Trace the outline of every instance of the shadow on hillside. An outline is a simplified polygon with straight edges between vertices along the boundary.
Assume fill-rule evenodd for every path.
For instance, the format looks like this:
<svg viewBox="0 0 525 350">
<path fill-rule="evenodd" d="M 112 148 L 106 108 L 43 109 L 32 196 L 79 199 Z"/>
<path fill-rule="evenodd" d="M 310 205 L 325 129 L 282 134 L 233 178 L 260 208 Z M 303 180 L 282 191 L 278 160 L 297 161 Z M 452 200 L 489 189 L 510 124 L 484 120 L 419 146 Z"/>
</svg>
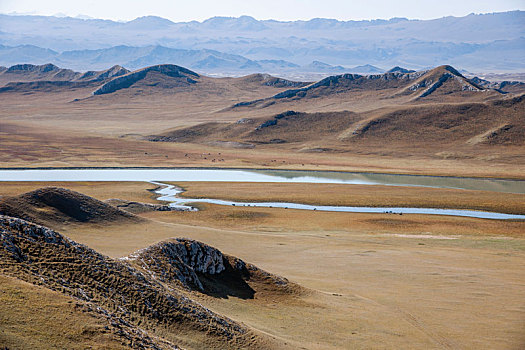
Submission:
<svg viewBox="0 0 525 350">
<path fill-rule="evenodd" d="M 250 287 L 246 280 L 249 279 L 249 274 L 234 269 L 230 264 L 225 261 L 226 270 L 219 274 L 215 275 L 205 274 L 199 273 L 198 275 L 199 279 L 203 285 L 204 289 L 203 293 L 213 297 L 226 299 L 231 296 L 243 299 L 253 299 L 256 291 Z"/>
</svg>

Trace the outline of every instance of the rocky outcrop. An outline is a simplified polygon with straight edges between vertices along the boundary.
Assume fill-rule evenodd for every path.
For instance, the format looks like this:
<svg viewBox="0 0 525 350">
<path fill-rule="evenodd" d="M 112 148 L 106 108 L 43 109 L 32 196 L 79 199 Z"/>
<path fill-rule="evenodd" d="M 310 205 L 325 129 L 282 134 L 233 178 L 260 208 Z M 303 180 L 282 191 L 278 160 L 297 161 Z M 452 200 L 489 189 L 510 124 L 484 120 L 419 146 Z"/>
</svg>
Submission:
<svg viewBox="0 0 525 350">
<path fill-rule="evenodd" d="M 24 64 L 18 64 L 5 69 L 0 69 L 0 84 L 6 84 L 0 88 L 0 93 L 7 92 L 31 92 L 35 91 L 46 92 L 54 92 L 75 89 L 93 88 L 113 78 L 129 73 L 128 70 L 120 66 L 114 66 L 106 70 L 100 71 L 90 71 L 83 73 L 74 71 L 70 69 L 64 69 L 51 64 L 40 65 Z"/>
<path fill-rule="evenodd" d="M 162 242 L 133 254 L 125 259 L 137 262 L 143 268 L 149 271 L 162 280 L 166 282 L 180 284 L 187 288 L 204 291 L 204 287 L 197 274 L 200 273 L 212 275 L 221 273 L 225 270 L 224 257 L 220 251 L 205 244 L 195 241 L 179 238 L 173 241 Z"/>
<path fill-rule="evenodd" d="M 247 82 L 257 82 L 262 85 L 274 87 L 279 88 L 287 87 L 291 88 L 296 87 L 301 87 L 307 85 L 307 83 L 294 81 L 289 80 L 272 76 L 268 74 L 262 74 L 258 73 L 260 74 L 255 74 L 249 75 L 241 79 Z"/>
<path fill-rule="evenodd" d="M 31 72 L 46 73 L 54 71 L 58 71 L 61 69 L 60 68 L 53 64 L 50 63 L 42 65 L 24 64 L 13 65 L 6 70 L 7 73 L 22 72 Z"/>
<path fill-rule="evenodd" d="M 416 99 L 420 99 L 431 95 L 437 91 L 442 90 L 444 94 L 448 94 L 456 92 L 462 92 L 466 91 L 475 92 L 483 91 L 484 89 L 476 84 L 476 83 L 464 77 L 461 73 L 451 66 L 445 65 L 425 72 L 412 84 L 405 89 L 402 93 L 408 94 L 417 93 Z"/>
<path fill-rule="evenodd" d="M 118 323 L 134 328 L 143 323 L 161 326 L 168 332 L 173 329 L 175 335 L 187 332 L 196 332 L 202 334 L 204 349 L 208 340 L 214 344 L 218 341 L 222 344 L 221 348 L 247 348 L 253 340 L 245 327 L 225 317 L 216 314 L 188 298 L 173 286 L 169 288 L 149 274 L 132 266 L 127 262 L 114 260 L 75 242 L 48 228 L 30 223 L 22 219 L 0 216 L 0 273 L 51 289 L 79 300 L 90 308 L 96 310 Z M 212 248 L 185 242 L 183 247 L 177 247 L 174 252 L 188 268 L 205 273 L 219 273 L 224 267 L 221 263 L 222 255 Z"/>
<path fill-rule="evenodd" d="M 227 289 L 229 293 L 247 295 L 252 299 L 257 289 L 256 284 L 265 284 L 273 288 L 276 292 L 287 293 L 299 290 L 298 286 L 279 276 L 274 275 L 264 271 L 251 264 L 246 263 L 237 257 L 226 255 L 217 249 L 198 241 L 184 238 L 178 238 L 173 240 L 161 242 L 133 254 L 125 259 L 151 274 L 155 278 L 172 285 L 179 285 L 186 288 L 210 294 L 216 294 Z M 246 284 L 253 281 L 251 285 Z M 234 290 L 239 288 L 244 290 Z"/>
<path fill-rule="evenodd" d="M 299 115 L 299 113 L 294 111 L 287 111 L 273 116 L 273 119 L 268 120 L 258 126 L 255 130 L 257 130 L 257 131 L 270 126 L 278 124 L 278 120 L 287 117 Z"/>
<path fill-rule="evenodd" d="M 100 71 L 90 71 L 86 72 L 79 77 L 78 80 L 98 81 L 102 81 L 110 79 L 127 74 L 131 71 L 124 68 L 119 65 L 116 65 L 106 70 Z"/>
<path fill-rule="evenodd" d="M 94 91 L 92 95 L 99 95 L 113 93 L 119 90 L 128 88 L 134 84 L 146 78 L 151 73 L 155 72 L 170 78 L 178 79 L 182 84 L 189 85 L 198 82 L 194 79 L 200 78 L 198 74 L 188 69 L 176 65 L 166 64 L 158 65 L 145 68 L 117 77 L 104 84 Z"/>
<path fill-rule="evenodd" d="M 494 89 L 503 93 L 516 92 L 520 93 L 525 91 L 525 83 L 518 81 L 510 81 L 492 82 L 478 77 L 474 77 L 469 80 L 473 82 L 477 85 L 482 87 L 486 89 Z"/>
<path fill-rule="evenodd" d="M 229 108 L 233 109 L 249 107 L 265 108 L 280 101 L 327 97 L 354 91 L 372 91 L 389 90 L 391 94 L 387 98 L 408 95 L 414 95 L 414 99 L 423 98 L 442 88 L 444 94 L 459 93 L 467 91 L 475 92 L 484 91 L 483 87 L 468 79 L 451 66 L 445 65 L 430 70 L 416 71 L 409 70 L 399 67 L 395 67 L 386 73 L 365 75 L 355 74 L 345 74 L 330 76 L 309 85 L 283 91 L 269 98 L 238 102 Z M 500 92 L 496 88 L 493 92 Z"/>
<path fill-rule="evenodd" d="M 387 73 L 414 73 L 415 71 L 416 70 L 411 70 L 407 69 L 397 66 L 387 71 Z"/>
</svg>

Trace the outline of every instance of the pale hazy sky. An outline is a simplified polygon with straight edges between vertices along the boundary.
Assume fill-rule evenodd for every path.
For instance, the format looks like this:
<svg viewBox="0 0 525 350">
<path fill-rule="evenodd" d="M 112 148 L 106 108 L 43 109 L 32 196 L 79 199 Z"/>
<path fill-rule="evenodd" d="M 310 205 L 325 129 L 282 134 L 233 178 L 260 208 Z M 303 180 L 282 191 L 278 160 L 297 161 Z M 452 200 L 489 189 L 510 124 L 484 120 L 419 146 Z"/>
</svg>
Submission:
<svg viewBox="0 0 525 350">
<path fill-rule="evenodd" d="M 249 15 L 259 19 L 294 20 L 320 17 L 350 20 L 402 17 L 422 19 L 428 19 L 449 16 L 462 16 L 472 13 L 485 13 L 515 10 L 525 10 L 525 0 L 335 0 L 170 0 L 86 0 L 82 1 L 72 0 L 0 0 L 0 13 L 12 13 L 48 15 L 63 14 L 74 17 L 80 14 L 98 18 L 117 20 L 128 20 L 147 15 L 160 16 L 175 21 L 203 20 L 215 16 L 228 16 L 237 17 L 243 15 Z"/>
</svg>

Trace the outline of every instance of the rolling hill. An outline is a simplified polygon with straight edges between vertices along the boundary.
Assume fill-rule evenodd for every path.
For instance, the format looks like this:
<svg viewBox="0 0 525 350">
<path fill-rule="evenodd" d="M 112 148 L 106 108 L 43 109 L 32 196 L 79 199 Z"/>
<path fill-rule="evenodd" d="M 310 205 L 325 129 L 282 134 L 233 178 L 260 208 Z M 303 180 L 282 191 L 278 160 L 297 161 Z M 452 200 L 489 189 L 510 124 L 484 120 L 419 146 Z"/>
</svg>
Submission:
<svg viewBox="0 0 525 350">
<path fill-rule="evenodd" d="M 76 72 L 70 69 L 60 68 L 52 64 L 37 65 L 27 64 L 18 64 L 0 71 L 0 92 L 12 91 L 25 92 L 38 90 L 51 92 L 59 90 L 79 88 L 94 87 L 119 76 L 129 73 L 128 70 L 120 66 L 116 66 L 100 71 Z"/>
<path fill-rule="evenodd" d="M 0 215 L 19 217 L 32 222 L 54 226 L 60 224 L 67 223 L 101 223 L 124 222 L 135 222 L 140 221 L 140 218 L 112 206 L 103 202 L 77 192 L 62 188 L 52 187 L 46 187 L 14 197 L 6 197 L 0 198 Z"/>
<path fill-rule="evenodd" d="M 138 70 L 118 77 L 109 81 L 101 86 L 92 93 L 95 95 L 108 94 L 119 90 L 128 88 L 133 85 L 140 87 L 146 81 L 151 80 L 155 80 L 154 85 L 157 86 L 159 85 L 163 88 L 174 88 L 196 83 L 195 79 L 200 78 L 198 74 L 187 69 L 173 65 L 158 65 Z"/>
<path fill-rule="evenodd" d="M 45 81 L 68 81 L 72 82 L 79 81 L 101 81 L 109 79 L 129 73 L 128 70 L 120 66 L 114 66 L 108 69 L 100 71 L 88 71 L 83 73 L 74 71 L 69 69 L 60 68 L 50 63 L 45 65 L 18 64 L 0 71 L 0 81 L 7 82 L 22 82 Z"/>
<path fill-rule="evenodd" d="M 525 146 L 525 121 L 522 114 L 525 109 L 525 94 L 514 97 L 485 102 L 440 104 L 428 104 L 376 110 L 371 112 L 357 113 L 348 111 L 309 113 L 288 111 L 268 117 L 244 118 L 232 123 L 205 123 L 190 127 L 171 130 L 161 134 L 146 136 L 147 140 L 159 142 L 184 142 L 210 144 L 218 144 L 259 147 L 290 148 L 305 151 L 350 151 L 354 149 L 392 147 L 405 149 L 407 152 L 417 145 L 426 151 L 433 152 L 445 151 L 451 147 L 464 148 L 495 145 L 504 146 Z"/>
<path fill-rule="evenodd" d="M 0 89 L 0 98 L 4 107 L 0 126 L 3 149 L 23 164 L 41 159 L 58 159 L 65 164 L 82 159 L 95 163 L 109 153 L 117 153 L 111 164 L 153 164 L 210 165 L 215 157 L 200 157 L 197 153 L 222 152 L 215 149 L 237 150 L 245 156 L 270 157 L 278 150 L 296 158 L 297 152 L 307 152 L 312 159 L 326 153 L 339 154 L 340 160 L 353 155 L 374 154 L 381 158 L 385 156 L 404 157 L 411 152 L 428 159 L 494 159 L 510 164 L 521 157 L 523 121 L 522 97 L 525 92 L 525 84 L 513 81 L 493 82 L 480 78 L 468 78 L 450 65 L 414 72 L 399 67 L 388 73 L 367 75 L 345 74 L 331 76 L 312 83 L 289 80 L 264 74 L 222 78 L 206 76 L 180 66 L 164 64 L 127 72 L 117 67 L 98 73 L 77 73 L 50 65 L 32 66 L 13 77 L 19 80 L 44 79 L 33 81 L 12 82 Z M 235 166 L 242 166 L 240 153 L 235 155 Z M 82 151 L 82 157 L 71 156 L 77 149 Z M 8 67 L 0 75 L 7 76 Z M 17 135 L 25 135 L 22 143 Z"/>
<path fill-rule="evenodd" d="M 376 93 L 376 99 L 386 99 L 401 98 L 403 102 L 422 100 L 429 101 L 452 101 L 459 99 L 463 101 L 471 99 L 483 100 L 489 97 L 500 96 L 509 91 L 504 91 L 507 86 L 516 90 L 525 91 L 525 86 L 508 82 L 499 84 L 502 88 L 495 89 L 486 84 L 482 86 L 465 77 L 451 66 L 444 65 L 427 71 L 407 72 L 397 68 L 393 72 L 371 75 L 347 74 L 331 76 L 314 83 L 298 89 L 290 89 L 279 93 L 270 98 L 251 101 L 242 101 L 231 108 L 248 107 L 263 108 L 277 104 L 285 104 L 291 101 L 297 104 L 308 100 L 346 96 L 350 99 L 354 96 L 367 91 Z"/>
<path fill-rule="evenodd" d="M 91 332 L 92 340 L 108 334 L 129 348 L 172 349 L 196 349 L 204 347 L 211 349 L 224 349 L 281 347 L 271 338 L 253 331 L 246 326 L 213 312 L 191 299 L 193 293 L 206 293 L 218 296 L 222 293 L 237 295 L 243 298 L 253 298 L 260 286 L 264 286 L 262 293 L 297 293 L 298 289 L 285 279 L 265 272 L 237 258 L 224 255 L 219 251 L 200 242 L 181 239 L 161 243 L 143 250 L 128 258 L 113 260 L 50 229 L 18 218 L 0 215 L 0 235 L 2 243 L 0 250 L 0 279 L 9 281 L 10 288 L 18 280 L 28 283 L 25 292 L 32 299 L 42 291 L 30 287 L 35 286 L 58 293 L 57 298 L 69 300 L 77 305 L 77 310 L 85 310 L 70 314 L 72 327 L 82 327 L 76 324 L 83 312 L 89 312 L 92 320 L 106 326 L 93 328 Z M 52 340 L 43 332 L 29 339 L 15 331 L 7 338 L 0 334 L 2 344 L 25 345 L 35 341 L 48 345 Z M 52 327 L 60 312 L 46 310 L 51 317 L 43 323 Z M 67 343 L 69 339 L 61 339 L 61 344 Z M 202 287 L 191 292 L 193 286 Z M 13 329 L 18 326 L 15 321 Z"/>
</svg>

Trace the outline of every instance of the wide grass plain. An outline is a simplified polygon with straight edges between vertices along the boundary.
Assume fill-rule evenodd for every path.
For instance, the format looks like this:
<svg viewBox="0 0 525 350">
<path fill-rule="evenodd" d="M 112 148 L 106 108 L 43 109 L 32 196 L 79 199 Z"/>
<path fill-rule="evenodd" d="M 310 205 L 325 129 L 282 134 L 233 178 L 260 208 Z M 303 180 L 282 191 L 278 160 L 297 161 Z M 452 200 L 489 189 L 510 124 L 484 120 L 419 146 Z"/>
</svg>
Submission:
<svg viewBox="0 0 525 350">
<path fill-rule="evenodd" d="M 296 348 L 319 349 L 362 348 L 484 348 L 519 349 L 524 343 L 525 258 L 525 222 L 424 215 L 367 214 L 318 212 L 273 208 L 229 207 L 199 204 L 199 212 L 148 212 L 139 215 L 145 220 L 136 223 L 94 224 L 56 223 L 55 228 L 74 240 L 115 258 L 122 257 L 156 242 L 172 237 L 185 237 L 200 240 L 271 272 L 284 276 L 306 288 L 306 292 L 292 298 L 261 294 L 252 299 L 243 299 L 231 296 L 223 300 L 194 292 L 191 296 L 210 309 L 245 324 L 259 332 Z M 225 197 L 238 200 L 261 200 L 283 195 L 286 200 L 305 202 L 315 193 L 323 204 L 357 204 L 368 201 L 380 205 L 392 203 L 408 189 L 398 187 L 318 184 L 283 184 L 269 189 L 263 184 L 178 182 L 188 196 Z M 153 184 L 136 182 L 81 182 L 47 183 L 2 183 L 1 196 L 16 195 L 47 185 L 66 187 L 101 200 L 116 198 L 132 201 L 156 203 Z M 476 198 L 486 198 L 485 208 L 517 211 L 523 195 L 512 195 L 505 203 L 506 194 L 488 193 L 481 191 L 422 189 L 409 189 L 417 205 L 434 204 L 439 197 L 444 208 L 455 203 L 467 205 Z"/>
<path fill-rule="evenodd" d="M 315 96 L 274 101 L 269 98 L 289 88 L 264 85 L 260 76 L 217 79 L 201 77 L 199 83 L 189 87 L 159 88 L 170 78 L 151 75 L 129 88 L 107 95 L 92 96 L 93 88 L 25 88 L 0 93 L 0 168 L 145 167 L 197 167 L 322 170 L 525 179 L 523 143 L 523 95 L 504 95 L 491 91 L 467 92 L 446 87 L 428 98 L 418 99 L 395 88 L 356 86 L 328 87 Z M 346 213 L 197 204 L 199 212 L 151 211 L 138 214 L 143 219 L 134 222 L 84 223 L 61 221 L 45 223 L 68 237 L 113 258 L 121 258 L 157 242 L 174 237 L 194 238 L 303 286 L 306 291 L 291 298 L 257 292 L 254 299 L 216 298 L 192 291 L 190 296 L 206 307 L 242 323 L 269 339 L 268 348 L 351 349 L 521 349 L 525 344 L 525 222 L 517 220 L 491 220 L 449 216 Z M 482 191 L 384 186 L 317 184 L 280 184 L 177 182 L 188 198 L 217 198 L 241 201 L 283 201 L 310 204 L 366 206 L 403 206 L 472 209 L 525 215 L 525 195 Z M 61 298 L 58 294 L 1 275 L 0 315 L 11 315 L 0 319 L 0 340 L 12 348 L 18 339 L 35 348 L 74 348 L 87 343 L 91 334 L 101 335 L 99 322 L 71 305 L 73 298 Z M 64 187 L 104 201 L 112 199 L 159 204 L 153 191 L 157 186 L 143 182 L 0 182 L 0 200 L 47 186 Z M 305 119 L 281 120 L 286 143 L 262 142 L 263 137 L 248 139 L 256 125 L 245 130 L 245 138 L 235 138 L 222 131 L 244 119 L 268 120 L 287 110 L 300 111 Z M 186 141 L 150 142 L 149 136 L 174 135 L 208 123 L 214 133 Z M 339 119 L 334 131 L 310 121 L 313 113 L 348 114 L 348 119 Z M 118 341 L 108 335 L 93 339 L 93 348 L 115 348 Z M 233 104 L 260 99 L 267 105 L 232 109 Z M 236 148 L 240 143 L 253 141 L 254 148 Z M 282 135 L 267 128 L 269 139 Z M 45 319 L 53 319 L 52 327 L 45 326 Z M 32 316 L 33 309 L 35 304 L 41 313 Z"/>
</svg>

